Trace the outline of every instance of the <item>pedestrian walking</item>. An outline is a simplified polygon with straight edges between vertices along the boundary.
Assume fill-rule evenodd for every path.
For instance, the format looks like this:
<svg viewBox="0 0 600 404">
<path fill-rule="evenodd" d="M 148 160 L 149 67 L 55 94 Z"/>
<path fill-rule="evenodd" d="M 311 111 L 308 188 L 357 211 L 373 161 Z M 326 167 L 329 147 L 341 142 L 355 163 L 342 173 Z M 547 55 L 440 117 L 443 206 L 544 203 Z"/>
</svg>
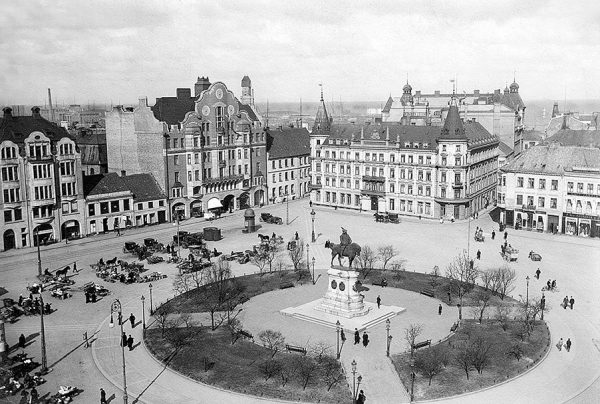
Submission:
<svg viewBox="0 0 600 404">
<path fill-rule="evenodd" d="M 126 345 L 127 347 L 127 336 L 125 332 L 122 333 L 121 342 L 121 346 L 125 347 Z"/>
<path fill-rule="evenodd" d="M 39 395 L 36 388 L 34 387 L 33 387 L 30 393 L 31 404 L 32 403 L 37 403 L 39 398 Z"/>
<path fill-rule="evenodd" d="M 442 313 L 442 311 L 443 309 L 441 304 L 439 304 L 438 311 L 438 315 L 441 315 Z"/>
<path fill-rule="evenodd" d="M 496 231 L 492 230 L 491 235 L 492 240 L 496 239 L 495 238 L 495 232 Z"/>
<path fill-rule="evenodd" d="M 557 344 L 557 347 L 559 351 L 562 351 L 563 341 L 563 340 L 561 337 Z"/>
<path fill-rule="evenodd" d="M 114 227 L 114 229 L 116 233 L 116 235 L 117 237 L 121 235 L 120 233 L 120 229 L 118 223 L 116 223 Z"/>
<path fill-rule="evenodd" d="M 539 280 L 541 272 L 539 268 L 537 268 L 536 273 L 536 278 Z"/>
<path fill-rule="evenodd" d="M 363 346 L 366 347 L 367 347 L 369 342 L 369 338 L 366 332 L 366 330 L 363 334 L 362 340 L 363 342 Z"/>
<path fill-rule="evenodd" d="M 566 347 L 566 351 L 569 352 L 570 352 L 571 345 L 572 343 L 570 339 L 571 338 L 568 338 L 565 345 Z"/>
<path fill-rule="evenodd" d="M 548 280 L 547 283 L 547 290 L 550 291 L 551 289 L 551 280 Z"/>
<path fill-rule="evenodd" d="M 553 280 L 551 284 L 551 288 L 554 289 L 556 286 L 556 280 Z"/>
<path fill-rule="evenodd" d="M 366 400 L 366 397 L 363 391 L 364 390 L 360 390 L 359 395 L 358 393 L 357 401 L 356 399 L 357 404 L 364 404 Z"/>
<path fill-rule="evenodd" d="M 131 323 L 131 327 L 134 328 L 135 326 L 135 317 L 132 312 L 129 317 L 130 323 Z"/>
<path fill-rule="evenodd" d="M 297 230 L 295 233 L 295 240 L 299 240 L 299 236 Z"/>
<path fill-rule="evenodd" d="M 504 240 L 508 240 L 507 239 L 508 234 L 506 230 L 504 233 Z"/>
<path fill-rule="evenodd" d="M 23 333 L 19 337 L 18 341 L 18 345 L 21 349 L 25 348 L 26 342 L 26 338 Z"/>
<path fill-rule="evenodd" d="M 447 292 L 448 298 L 448 304 L 451 304 L 451 292 L 449 291 Z"/>
<path fill-rule="evenodd" d="M 572 295 L 569 301 L 571 311 L 573 308 L 573 306 L 575 302 L 574 297 L 573 299 Z"/>
<path fill-rule="evenodd" d="M 340 337 L 343 344 L 346 340 L 346 337 L 343 329 L 341 329 L 340 332 Z"/>
<path fill-rule="evenodd" d="M 380 308 L 381 303 L 381 299 L 379 295 L 378 296 L 376 300 L 378 308 Z"/>
<path fill-rule="evenodd" d="M 309 207 L 313 208 L 312 207 L 312 203 L 313 205 L 312 201 L 309 201 Z"/>
<path fill-rule="evenodd" d="M 568 296 L 565 296 L 563 300 L 563 308 L 566 309 L 568 307 L 569 303 L 569 301 Z"/>
<path fill-rule="evenodd" d="M 106 397 L 106 393 L 104 389 L 102 388 L 100 388 L 100 404 L 106 404 L 107 402 Z"/>
<path fill-rule="evenodd" d="M 481 252 L 479 249 L 477 252 L 477 258 L 479 261 L 481 256 Z"/>
<path fill-rule="evenodd" d="M 130 334 L 129 337 L 127 339 L 127 346 L 129 349 L 129 351 L 133 350 L 133 346 L 134 340 L 132 336 Z"/>
<path fill-rule="evenodd" d="M 355 327 L 354 338 L 354 343 L 355 345 L 360 343 L 361 341 L 361 339 L 359 331 Z"/>
</svg>

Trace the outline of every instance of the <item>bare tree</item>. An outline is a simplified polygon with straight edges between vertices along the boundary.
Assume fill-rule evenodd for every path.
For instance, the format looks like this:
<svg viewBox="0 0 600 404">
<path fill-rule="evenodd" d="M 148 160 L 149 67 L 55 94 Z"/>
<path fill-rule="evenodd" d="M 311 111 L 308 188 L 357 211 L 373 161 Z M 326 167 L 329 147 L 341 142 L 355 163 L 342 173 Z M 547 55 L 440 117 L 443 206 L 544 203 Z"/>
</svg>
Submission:
<svg viewBox="0 0 600 404">
<path fill-rule="evenodd" d="M 271 330 L 262 330 L 258 335 L 259 339 L 265 347 L 272 351 L 272 357 L 280 350 L 285 346 L 285 339 L 281 333 L 282 332 Z"/>
<path fill-rule="evenodd" d="M 309 383 L 314 380 L 318 373 L 317 372 L 318 368 L 317 364 L 313 358 L 309 356 L 301 355 L 303 356 L 295 356 L 293 363 L 294 369 L 294 373 L 298 379 L 303 388 L 305 390 Z"/>
<path fill-rule="evenodd" d="M 322 378 L 327 385 L 327 391 L 330 391 L 332 387 L 344 380 L 345 376 L 340 364 L 336 359 L 330 356 L 324 356 L 320 363 Z"/>
<path fill-rule="evenodd" d="M 439 278 L 440 274 L 439 267 L 435 265 L 429 275 L 429 283 L 434 290 L 440 282 Z"/>
<path fill-rule="evenodd" d="M 304 248 L 305 248 L 303 240 L 299 239 L 289 245 L 294 248 L 288 249 L 288 253 L 293 265 L 295 271 L 300 271 L 302 263 L 305 256 L 304 253 Z"/>
<path fill-rule="evenodd" d="M 193 284 L 189 275 L 185 273 L 177 273 L 173 281 L 173 289 L 176 295 L 182 294 L 191 290 Z"/>
<path fill-rule="evenodd" d="M 505 332 L 508 328 L 509 320 L 509 316 L 511 312 L 511 308 L 509 305 L 505 304 L 498 304 L 500 305 L 496 306 L 495 319 L 499 321 L 501 327 Z"/>
<path fill-rule="evenodd" d="M 240 320 L 236 318 L 230 318 L 230 320 L 226 322 L 228 331 L 230 332 L 231 342 L 233 346 L 237 340 L 238 339 L 240 334 L 239 333 L 242 329 L 242 324 Z"/>
<path fill-rule="evenodd" d="M 522 344 L 518 343 L 514 343 L 509 349 L 506 354 L 513 357 L 518 361 L 524 356 L 524 350 Z"/>
<path fill-rule="evenodd" d="M 360 254 L 357 255 L 354 261 L 356 269 L 363 275 L 364 280 L 372 270 L 377 259 L 373 250 L 369 245 L 366 245 L 361 248 Z"/>
<path fill-rule="evenodd" d="M 269 267 L 269 272 L 273 272 L 273 263 L 277 261 L 281 251 L 280 245 L 276 243 L 270 245 L 265 257 L 265 259 Z"/>
<path fill-rule="evenodd" d="M 276 360 L 271 357 L 260 364 L 259 368 L 265 377 L 265 381 L 272 377 L 281 372 L 282 367 L 282 363 L 280 361 Z"/>
<path fill-rule="evenodd" d="M 319 363 L 324 359 L 322 358 L 328 357 L 330 353 L 331 347 L 330 345 L 323 341 L 319 341 L 309 346 L 309 350 L 311 354 L 311 355 L 315 357 L 318 363 Z"/>
<path fill-rule="evenodd" d="M 491 353 L 492 345 L 486 338 L 480 335 L 473 339 L 470 347 L 472 364 L 478 372 L 480 375 L 485 367 L 489 362 Z"/>
<path fill-rule="evenodd" d="M 185 312 L 180 314 L 180 318 L 182 322 L 185 326 L 186 328 L 190 328 L 195 326 L 196 325 L 196 321 L 195 321 L 190 313 Z"/>
<path fill-rule="evenodd" d="M 394 247 L 393 245 L 389 244 L 387 245 L 379 246 L 377 249 L 379 262 L 380 260 L 382 264 L 382 270 L 385 271 L 388 263 L 396 256 L 398 255 L 398 251 Z"/>
<path fill-rule="evenodd" d="M 190 281 L 192 282 L 196 289 L 203 285 L 205 276 L 204 278 L 203 271 L 201 270 L 197 270 L 199 271 L 194 271 L 189 274 Z"/>
<path fill-rule="evenodd" d="M 506 265 L 505 265 L 497 269 L 497 274 L 498 292 L 502 300 L 504 300 L 504 297 L 514 290 L 516 277 L 516 273 L 514 269 L 512 269 Z"/>
<path fill-rule="evenodd" d="M 460 302 L 459 313 L 459 319 L 462 318 L 463 297 L 473 289 L 478 275 L 478 270 L 469 258 L 465 250 L 463 252 L 456 256 L 452 262 L 446 267 L 446 276 L 450 281 L 449 286 L 450 292 L 458 296 Z"/>
<path fill-rule="evenodd" d="M 165 305 L 161 305 L 163 306 L 159 306 L 154 312 L 153 315 L 156 321 L 156 322 L 161 330 L 161 337 L 165 337 L 165 331 L 168 325 L 168 321 L 170 312 L 166 309 Z"/>
<path fill-rule="evenodd" d="M 481 325 L 486 310 L 489 306 L 491 300 L 492 294 L 488 289 L 488 291 L 484 290 L 480 290 L 476 293 L 475 300 L 477 303 L 478 321 Z"/>
<path fill-rule="evenodd" d="M 431 384 L 433 377 L 441 372 L 443 368 L 446 355 L 447 355 L 444 351 L 445 347 L 438 345 L 420 352 L 415 355 L 415 366 L 417 370 L 429 379 L 429 386 Z"/>
<path fill-rule="evenodd" d="M 411 324 L 406 328 L 405 329 L 405 339 L 408 343 L 410 348 L 411 356 L 412 358 L 414 349 L 413 349 L 416 340 L 423 330 L 423 325 L 421 324 Z"/>
<path fill-rule="evenodd" d="M 467 380 L 469 380 L 469 371 L 473 369 L 473 358 L 472 351 L 470 347 L 466 342 L 458 350 L 454 356 L 454 360 L 457 366 L 463 370 L 464 370 L 466 374 Z"/>
<path fill-rule="evenodd" d="M 250 262 L 257 267 L 261 276 L 264 274 L 265 267 L 267 266 L 268 262 L 267 258 L 269 254 L 261 249 L 255 255 L 251 257 Z"/>
</svg>

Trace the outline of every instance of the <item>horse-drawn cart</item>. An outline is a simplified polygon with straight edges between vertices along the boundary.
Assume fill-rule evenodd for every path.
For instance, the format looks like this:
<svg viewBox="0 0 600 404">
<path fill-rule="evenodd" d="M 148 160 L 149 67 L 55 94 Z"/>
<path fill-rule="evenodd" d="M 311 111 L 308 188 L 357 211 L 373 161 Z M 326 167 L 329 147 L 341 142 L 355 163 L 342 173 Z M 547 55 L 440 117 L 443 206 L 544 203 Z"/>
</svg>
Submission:
<svg viewBox="0 0 600 404">
<path fill-rule="evenodd" d="M 512 261 L 517 261 L 519 252 L 517 249 L 510 247 L 506 247 L 502 253 L 501 253 L 504 260 L 511 262 Z"/>
</svg>

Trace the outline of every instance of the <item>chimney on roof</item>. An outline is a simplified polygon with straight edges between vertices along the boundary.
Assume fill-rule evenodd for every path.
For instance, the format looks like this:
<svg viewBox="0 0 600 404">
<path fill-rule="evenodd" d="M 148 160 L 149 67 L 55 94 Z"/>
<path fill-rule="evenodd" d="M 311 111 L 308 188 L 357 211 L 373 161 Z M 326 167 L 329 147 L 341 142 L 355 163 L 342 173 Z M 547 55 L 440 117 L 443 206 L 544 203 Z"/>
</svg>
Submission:
<svg viewBox="0 0 600 404">
<path fill-rule="evenodd" d="M 480 90 L 476 89 L 475 91 L 474 89 L 474 95 L 475 97 L 479 97 L 480 95 Z"/>
<path fill-rule="evenodd" d="M 417 90 L 415 93 L 415 95 L 416 97 L 420 97 L 421 95 L 421 90 Z"/>
<path fill-rule="evenodd" d="M 5 107 L 3 108 L 4 118 L 7 118 L 12 117 L 12 108 L 9 107 Z"/>
<path fill-rule="evenodd" d="M 195 91 L 195 97 L 199 97 L 202 92 L 202 91 L 207 90 L 210 86 L 210 82 L 208 77 L 198 77 L 197 82 L 196 82 L 194 87 Z"/>
<path fill-rule="evenodd" d="M 141 107 L 146 107 L 148 106 L 147 97 L 139 97 L 138 100 L 138 106 Z"/>
<path fill-rule="evenodd" d="M 36 118 L 37 119 L 41 118 L 40 112 L 40 108 L 36 106 L 35 106 L 31 108 L 32 113 L 32 117 Z"/>
<path fill-rule="evenodd" d="M 187 88 L 177 88 L 176 92 L 177 96 L 177 99 L 182 100 L 191 98 L 191 89 Z"/>
<path fill-rule="evenodd" d="M 434 93 L 435 96 L 439 96 L 440 94 L 440 90 L 435 90 Z"/>
</svg>

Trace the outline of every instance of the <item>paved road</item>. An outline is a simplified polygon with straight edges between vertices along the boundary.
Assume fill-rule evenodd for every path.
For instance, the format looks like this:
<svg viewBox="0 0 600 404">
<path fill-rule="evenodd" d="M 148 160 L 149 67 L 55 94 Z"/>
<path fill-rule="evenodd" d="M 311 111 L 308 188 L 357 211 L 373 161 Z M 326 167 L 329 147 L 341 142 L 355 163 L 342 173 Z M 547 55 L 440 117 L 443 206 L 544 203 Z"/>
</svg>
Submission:
<svg viewBox="0 0 600 404">
<path fill-rule="evenodd" d="M 556 402 L 587 403 L 596 398 L 599 390 L 600 356 L 598 348 L 600 321 L 596 308 L 600 306 L 600 294 L 596 293 L 600 285 L 600 248 L 597 240 L 509 230 L 509 242 L 521 250 L 519 261 L 511 265 L 517 270 L 519 283 L 512 295 L 526 294 L 526 275 L 532 277 L 538 265 L 542 271 L 541 280 L 530 280 L 529 296 L 539 295 L 541 286 L 548 278 L 557 280 L 559 292 L 546 295 L 552 308 L 547 317 L 553 340 L 570 337 L 574 344 L 570 353 L 553 349 L 544 362 L 532 371 L 509 383 L 448 401 L 463 402 Z M 374 246 L 393 242 L 407 261 L 408 269 L 428 273 L 435 264 L 443 268 L 448 260 L 470 244 L 472 255 L 480 248 L 482 254 L 481 267 L 493 267 L 503 263 L 499 255 L 500 240 L 491 241 L 488 234 L 485 243 L 474 243 L 467 231 L 469 223 L 444 223 L 406 219 L 399 225 L 374 223 L 371 215 L 316 208 L 317 215 L 315 225 L 318 241 L 311 248 L 324 272 L 329 260 L 328 251 L 322 247 L 326 239 L 338 241 L 340 224 L 347 228 L 355 242 Z M 54 369 L 41 391 L 56 391 L 59 384 L 71 384 L 83 387 L 82 402 L 92 402 L 98 399 L 98 389 L 102 386 L 119 400 L 121 393 L 107 381 L 94 363 L 91 350 L 81 347 L 82 332 L 100 330 L 98 347 L 116 356 L 119 352 L 103 323 L 107 318 L 111 299 L 118 297 L 140 318 L 141 308 L 140 295 L 145 294 L 148 302 L 148 290 L 145 284 L 128 285 L 110 284 L 112 295 L 95 304 L 85 305 L 82 293 L 76 293 L 72 299 L 63 301 L 52 300 L 58 311 L 47 317 L 48 362 Z M 71 243 L 42 248 L 42 267 L 58 268 L 74 260 L 85 270 L 76 276 L 77 284 L 96 279 L 88 267 L 101 256 L 106 259 L 116 255 L 125 258 L 120 251 L 125 240 L 139 241 L 144 237 L 154 237 L 164 242 L 176 231 L 174 226 L 163 225 L 145 229 L 128 231 L 124 236 L 104 235 Z M 37 267 L 35 249 L 0 253 L 0 277 L 14 299 L 24 292 L 28 282 L 34 282 Z M 257 242 L 256 235 L 242 235 L 240 231 L 243 220 L 239 211 L 210 224 L 223 228 L 225 239 L 213 244 L 222 251 L 245 249 Z M 289 226 L 265 225 L 261 232 L 270 234 L 274 231 L 289 239 L 296 230 L 305 241 L 309 239 L 311 224 L 307 201 L 296 201 L 289 204 Z M 7 338 L 14 344 L 20 333 L 33 336 L 33 343 L 25 349 L 39 358 L 39 317 L 27 317 L 7 327 Z M 198 384 L 180 378 L 175 382 L 176 375 L 166 370 L 155 381 L 156 373 L 152 375 L 153 385 L 182 383 L 177 392 Z M 157 300 L 162 300 L 171 295 L 171 278 L 153 284 Z M 247 398 L 226 394 L 218 397 L 211 391 L 202 402 L 229 402 L 225 397 L 237 402 L 249 402 Z M 565 294 L 573 295 L 576 301 L 574 310 L 564 310 L 558 306 Z M 470 223 L 472 233 L 477 225 L 489 233 L 493 225 L 488 219 L 482 217 Z M 182 223 L 181 230 L 200 229 L 208 224 L 196 220 Z M 544 260 L 538 264 L 527 260 L 527 252 L 531 249 L 541 253 Z M 131 352 L 131 358 L 150 363 L 141 346 Z M 262 208 L 285 218 L 285 205 Z M 234 273 L 241 274 L 254 271 L 250 264 L 234 266 Z M 132 388 L 142 391 L 143 379 L 132 376 Z M 158 264 L 155 269 L 174 275 L 174 268 L 165 264 Z M 378 394 L 371 394 L 364 386 L 370 402 L 385 402 L 375 399 Z M 173 402 L 164 397 L 155 402 Z"/>
</svg>

